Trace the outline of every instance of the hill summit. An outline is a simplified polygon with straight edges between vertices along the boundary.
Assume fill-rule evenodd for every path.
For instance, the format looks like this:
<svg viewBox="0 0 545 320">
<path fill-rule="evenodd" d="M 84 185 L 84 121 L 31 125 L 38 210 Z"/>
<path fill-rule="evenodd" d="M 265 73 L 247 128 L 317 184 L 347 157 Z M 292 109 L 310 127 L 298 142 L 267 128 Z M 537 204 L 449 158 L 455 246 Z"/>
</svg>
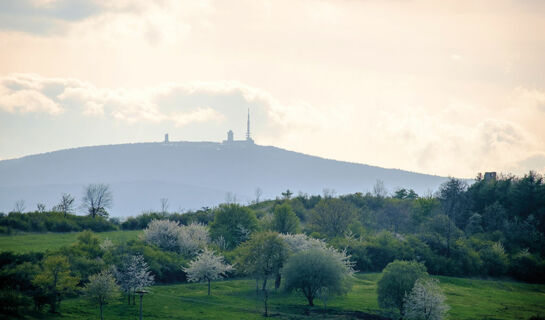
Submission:
<svg viewBox="0 0 545 320">
<path fill-rule="evenodd" d="M 114 201 L 111 216 L 137 215 L 144 210 L 159 209 L 161 197 L 169 199 L 170 210 L 191 209 L 215 205 L 225 201 L 227 193 L 243 203 L 253 200 L 255 189 L 260 188 L 263 192 L 262 198 L 273 198 L 288 189 L 296 193 L 321 194 L 326 187 L 340 194 L 371 191 L 377 180 L 382 180 L 391 192 L 397 187 L 412 188 L 420 194 L 436 189 L 447 178 L 392 169 L 326 159 L 290 151 L 270 146 L 264 146 L 242 141 L 217 143 L 213 142 L 170 142 L 166 138 L 164 142 L 124 144 L 75 148 L 28 156 L 16 159 L 0 161 L 0 211 L 10 212 L 17 200 L 24 200 L 28 210 L 33 210 L 40 201 L 48 207 L 57 204 L 62 193 L 70 193 L 80 200 L 84 186 L 90 183 L 106 183 L 112 187 Z"/>
</svg>

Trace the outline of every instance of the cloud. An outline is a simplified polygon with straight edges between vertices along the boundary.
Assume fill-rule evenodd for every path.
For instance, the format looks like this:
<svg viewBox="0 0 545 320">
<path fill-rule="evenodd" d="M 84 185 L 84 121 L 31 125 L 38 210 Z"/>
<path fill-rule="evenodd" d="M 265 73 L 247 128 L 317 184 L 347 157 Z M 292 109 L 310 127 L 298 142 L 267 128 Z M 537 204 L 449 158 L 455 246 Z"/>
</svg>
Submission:
<svg viewBox="0 0 545 320">
<path fill-rule="evenodd" d="M 10 88 L 9 84 L 7 85 L 0 82 L 0 109 L 10 113 L 14 113 L 18 112 L 23 114 L 32 112 L 47 113 L 53 115 L 61 114 L 63 111 L 62 107 L 57 103 L 40 92 L 38 87 L 31 85 L 14 90 Z"/>
<path fill-rule="evenodd" d="M 236 82 L 207 82 L 167 83 L 143 89 L 119 88 L 99 88 L 89 83 L 75 79 L 48 78 L 33 74 L 13 74 L 0 79 L 0 110 L 12 113 L 46 112 L 52 114 L 60 114 L 65 110 L 86 117 L 102 117 L 129 124 L 142 123 L 171 123 L 178 127 L 183 127 L 195 123 L 215 122 L 219 123 L 234 117 L 241 118 L 241 112 L 251 107 L 253 112 L 260 117 L 264 114 L 268 118 L 275 114 L 276 101 L 266 93 L 258 89 Z"/>
<path fill-rule="evenodd" d="M 45 34 L 62 32 L 66 23 L 82 20 L 101 12 L 101 8 L 95 1 L 87 0 L 53 0 L 49 1 L 45 0 L 5 0 L 0 2 L 0 29 L 20 31 L 36 34 Z"/>
</svg>

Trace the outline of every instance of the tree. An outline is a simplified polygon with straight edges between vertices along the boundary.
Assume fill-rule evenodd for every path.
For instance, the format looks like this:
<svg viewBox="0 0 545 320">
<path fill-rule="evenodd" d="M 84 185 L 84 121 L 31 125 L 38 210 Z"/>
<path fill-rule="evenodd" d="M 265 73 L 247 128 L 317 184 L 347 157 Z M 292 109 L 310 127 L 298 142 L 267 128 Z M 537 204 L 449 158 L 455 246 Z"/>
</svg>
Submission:
<svg viewBox="0 0 545 320">
<path fill-rule="evenodd" d="M 373 188 L 373 195 L 378 198 L 383 198 L 387 197 L 388 193 L 388 192 L 382 180 L 377 180 Z"/>
<path fill-rule="evenodd" d="M 284 203 L 281 205 L 277 205 L 274 209 L 272 224 L 273 229 L 279 233 L 290 234 L 295 234 L 299 227 L 299 220 L 297 216 L 288 203 Z"/>
<path fill-rule="evenodd" d="M 393 262 L 389 263 L 383 271 L 382 277 L 378 282 L 377 295 L 378 293 L 378 303 L 381 308 L 389 309 L 392 308 L 397 308 L 401 314 L 403 310 L 405 295 L 411 291 L 417 279 L 428 276 L 424 264 L 414 261 L 404 261 L 396 260 Z"/>
<path fill-rule="evenodd" d="M 440 186 L 439 193 L 438 197 L 442 205 L 443 210 L 449 219 L 446 237 L 447 241 L 447 257 L 450 257 L 452 221 L 456 221 L 459 216 L 460 216 L 466 205 L 465 200 L 464 193 L 467 188 L 467 184 L 461 180 L 452 178 Z"/>
<path fill-rule="evenodd" d="M 161 212 L 164 216 L 165 215 L 168 213 L 169 206 L 169 202 L 168 198 L 162 198 L 160 200 L 161 208 Z"/>
<path fill-rule="evenodd" d="M 130 303 L 131 292 L 151 286 L 154 282 L 154 276 L 149 269 L 149 267 L 142 255 L 131 255 L 125 257 L 119 268 L 115 267 L 113 272 L 123 291 L 127 293 L 128 297 L 128 303 Z"/>
<path fill-rule="evenodd" d="M 347 270 L 343 262 L 326 250 L 317 248 L 300 252 L 290 257 L 283 269 L 283 276 L 285 280 L 285 287 L 288 292 L 295 291 L 301 292 L 308 301 L 309 306 L 313 306 L 315 298 L 319 295 L 321 290 L 327 290 L 328 294 L 343 294 L 349 291 L 351 274 Z"/>
<path fill-rule="evenodd" d="M 232 266 L 224 262 L 224 258 L 220 255 L 216 255 L 211 250 L 206 249 L 194 259 L 190 262 L 188 267 L 182 269 L 187 273 L 188 281 L 193 282 L 208 281 L 208 295 L 210 295 L 210 285 L 211 281 L 225 277 L 227 273 L 233 270 Z"/>
<path fill-rule="evenodd" d="M 254 194 L 255 196 L 255 203 L 258 204 L 259 204 L 261 196 L 262 196 L 263 192 L 261 188 L 257 187 L 255 190 Z"/>
<path fill-rule="evenodd" d="M 23 213 L 25 209 L 25 201 L 21 199 L 15 202 L 14 210 L 13 211 L 17 213 Z"/>
<path fill-rule="evenodd" d="M 54 210 L 58 210 L 59 212 L 63 213 L 64 217 L 68 216 L 66 215 L 73 212 L 74 208 L 73 209 L 75 198 L 69 194 L 65 193 L 62 195 L 60 203 L 54 208 Z"/>
<path fill-rule="evenodd" d="M 311 214 L 311 223 L 316 230 L 331 237 L 334 237 L 344 233 L 347 229 L 349 224 L 355 219 L 355 211 L 351 205 L 337 198 L 329 198 L 327 199 L 322 199 L 315 207 Z"/>
<path fill-rule="evenodd" d="M 88 300 L 99 305 L 100 313 L 100 319 L 103 320 L 103 306 L 113 299 L 119 295 L 119 287 L 116 283 L 115 279 L 110 271 L 102 271 L 101 273 L 89 276 L 89 283 L 85 285 L 83 291 Z"/>
<path fill-rule="evenodd" d="M 254 276 L 256 280 L 256 293 L 257 291 L 257 281 L 262 280 L 262 291 L 264 295 L 265 315 L 268 313 L 267 303 L 268 299 L 267 282 L 269 278 L 276 278 L 276 284 L 275 288 L 278 288 L 281 280 L 280 275 L 280 271 L 288 255 L 288 248 L 277 232 L 267 232 L 256 233 L 246 242 L 241 245 L 239 249 L 240 259 L 240 263 L 245 273 Z"/>
<path fill-rule="evenodd" d="M 45 204 L 41 203 L 37 203 L 37 211 L 41 213 L 44 213 L 46 209 L 46 208 Z"/>
<path fill-rule="evenodd" d="M 438 281 L 434 279 L 419 278 L 415 283 L 410 293 L 405 296 L 404 301 L 403 313 L 404 319 L 413 320 L 441 320 L 446 318 L 446 314 L 449 309 L 445 302 L 445 297 L 442 291 L 438 285 Z"/>
<path fill-rule="evenodd" d="M 258 226 L 258 222 L 254 212 L 247 207 L 243 207 L 237 204 L 223 204 L 216 210 L 214 220 L 210 228 L 211 235 L 214 240 L 216 240 L 223 236 L 227 248 L 235 248 L 238 244 L 247 240 L 252 232 L 256 230 Z"/>
<path fill-rule="evenodd" d="M 160 248 L 172 251 L 178 250 L 179 246 L 179 242 L 180 226 L 178 222 L 167 220 L 152 220 L 144 231 L 143 236 L 143 240 L 150 244 L 160 247 Z"/>
<path fill-rule="evenodd" d="M 53 314 L 57 312 L 57 307 L 60 303 L 64 295 L 74 292 L 79 281 L 77 278 L 71 275 L 71 267 L 66 257 L 62 256 L 50 256 L 45 258 L 42 264 L 42 271 L 35 276 L 33 283 L 37 286 L 41 288 L 49 298 L 50 310 Z"/>
<path fill-rule="evenodd" d="M 290 199 L 293 194 L 293 192 L 291 192 L 288 188 L 286 191 L 281 193 L 282 196 L 284 200 L 290 200 Z"/>
<path fill-rule="evenodd" d="M 82 205 L 88 212 L 90 216 L 94 218 L 98 216 L 107 217 L 108 215 L 106 209 L 111 208 L 113 201 L 113 196 L 109 186 L 104 184 L 91 184 L 86 187 L 84 191 L 84 195 L 82 201 Z"/>
<path fill-rule="evenodd" d="M 210 241 L 209 232 L 207 226 L 203 224 L 194 222 L 186 226 L 184 225 L 180 226 L 180 229 L 178 235 L 178 246 L 182 254 L 187 255 L 194 255 L 200 250 L 205 248 Z"/>
</svg>

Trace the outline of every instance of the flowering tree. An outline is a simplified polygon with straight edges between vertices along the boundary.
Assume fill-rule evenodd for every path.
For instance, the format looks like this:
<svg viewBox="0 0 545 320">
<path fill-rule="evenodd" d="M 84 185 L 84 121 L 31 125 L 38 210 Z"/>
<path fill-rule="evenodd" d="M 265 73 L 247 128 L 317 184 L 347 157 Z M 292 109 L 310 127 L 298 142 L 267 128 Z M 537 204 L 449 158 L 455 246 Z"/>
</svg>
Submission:
<svg viewBox="0 0 545 320">
<path fill-rule="evenodd" d="M 208 295 L 210 295 L 210 282 L 213 280 L 219 279 L 226 276 L 226 273 L 234 269 L 232 266 L 224 262 L 224 258 L 220 255 L 216 255 L 211 251 L 206 249 L 193 260 L 189 263 L 189 267 L 182 269 L 187 273 L 188 281 L 193 282 L 208 281 Z"/>
<path fill-rule="evenodd" d="M 174 251 L 178 249 L 178 240 L 180 231 L 180 227 L 178 223 L 173 221 L 167 220 L 152 220 L 144 231 L 143 240 L 150 244 L 155 245 L 163 249 L 170 250 Z"/>
<path fill-rule="evenodd" d="M 154 277 L 149 270 L 149 266 L 141 255 L 134 255 L 130 256 L 126 256 L 119 268 L 114 268 L 114 274 L 121 287 L 122 290 L 128 294 L 128 301 L 130 305 L 131 292 L 150 286 L 154 283 Z"/>
<path fill-rule="evenodd" d="M 178 245 L 180 250 L 182 254 L 189 255 L 194 255 L 200 250 L 206 247 L 206 246 L 210 241 L 208 227 L 200 223 L 192 223 L 186 226 L 182 225 L 180 228 L 178 235 Z"/>
<path fill-rule="evenodd" d="M 403 309 L 404 319 L 415 320 L 441 320 L 446 318 L 446 314 L 449 309 L 445 302 L 445 297 L 442 291 L 438 285 L 438 281 L 434 279 L 421 278 L 416 281 L 414 286 L 408 295 L 405 296 Z"/>
<path fill-rule="evenodd" d="M 110 271 L 103 271 L 97 274 L 89 276 L 89 282 L 84 288 L 84 292 L 86 296 L 90 301 L 98 304 L 100 309 L 100 319 L 103 320 L 103 306 L 113 299 L 117 297 L 119 293 L 119 287 L 116 283 L 115 279 Z"/>
</svg>

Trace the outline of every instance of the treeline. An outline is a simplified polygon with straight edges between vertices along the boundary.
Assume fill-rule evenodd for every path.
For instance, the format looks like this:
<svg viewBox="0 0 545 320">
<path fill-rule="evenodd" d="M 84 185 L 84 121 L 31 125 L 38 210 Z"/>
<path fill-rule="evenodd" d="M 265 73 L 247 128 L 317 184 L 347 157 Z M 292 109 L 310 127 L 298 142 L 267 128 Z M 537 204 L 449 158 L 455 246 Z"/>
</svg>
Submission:
<svg viewBox="0 0 545 320">
<path fill-rule="evenodd" d="M 297 254 L 316 258 L 339 257 L 336 266 L 346 265 L 358 271 L 381 271 L 394 260 L 417 261 L 431 274 L 459 276 L 510 277 L 531 282 L 545 282 L 545 184 L 542 175 L 531 172 L 522 177 L 506 176 L 486 180 L 479 176 L 471 186 L 459 179 L 449 179 L 434 195 L 419 196 L 413 190 L 399 189 L 389 195 L 379 182 L 372 193 L 358 193 L 334 197 L 331 192 L 310 196 L 302 194 L 295 196 L 288 190 L 280 198 L 244 206 L 232 203 L 185 213 L 148 213 L 119 222 L 108 220 L 101 214 L 77 217 L 109 224 L 113 227 L 127 230 L 144 229 L 141 238 L 124 243 L 101 242 L 90 232 L 81 233 L 76 244 L 53 252 L 22 255 L 3 253 L 0 257 L 0 293 L 2 301 L 10 301 L 1 312 L 14 314 L 57 304 L 59 299 L 75 295 L 89 282 L 90 276 L 107 269 L 123 270 L 125 261 L 140 255 L 157 283 L 185 282 L 191 270 L 191 279 L 197 279 L 199 261 L 225 261 L 225 265 L 241 266 L 234 269 L 226 268 L 226 276 L 251 276 L 262 282 L 265 289 L 269 278 L 280 286 L 284 266 Z M 65 266 L 65 275 L 74 279 L 72 287 L 53 292 L 36 279 L 46 272 L 52 263 Z M 73 219 L 77 216 L 43 212 L 19 214 L 14 212 L 0 218 L 0 226 L 16 229 L 17 221 L 26 221 L 26 225 L 33 225 L 29 221 L 50 216 L 52 220 Z M 269 251 L 277 262 L 260 264 L 259 248 L 272 246 Z M 325 252 L 308 252 L 314 250 L 330 250 Z"/>
<path fill-rule="evenodd" d="M 91 230 L 95 232 L 111 231 L 120 229 L 120 221 L 114 218 L 110 219 L 102 217 L 80 216 L 72 214 L 52 211 L 48 212 L 41 212 L 36 211 L 27 213 L 13 212 L 6 214 L 0 214 L 0 234 L 11 234 L 18 231 L 29 232 L 76 232 L 86 230 Z"/>
</svg>

